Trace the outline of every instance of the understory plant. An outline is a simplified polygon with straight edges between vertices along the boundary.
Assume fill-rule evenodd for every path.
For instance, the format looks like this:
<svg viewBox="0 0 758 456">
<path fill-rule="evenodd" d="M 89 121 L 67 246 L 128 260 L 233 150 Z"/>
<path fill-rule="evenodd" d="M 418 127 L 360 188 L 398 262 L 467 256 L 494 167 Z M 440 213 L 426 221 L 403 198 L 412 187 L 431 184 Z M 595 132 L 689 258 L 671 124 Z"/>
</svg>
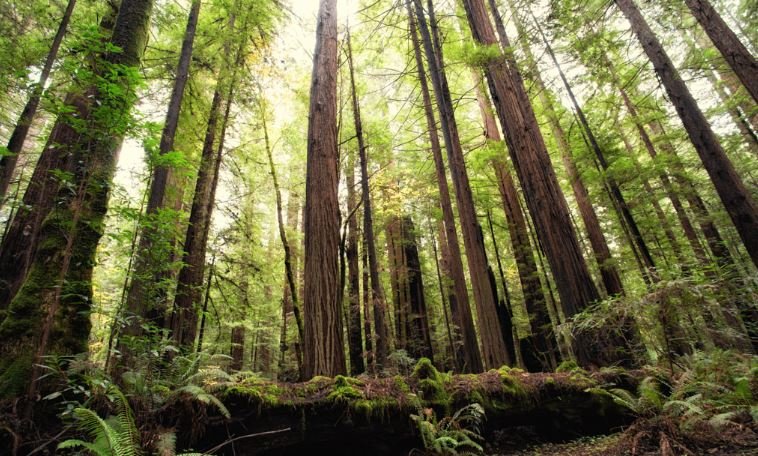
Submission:
<svg viewBox="0 0 758 456">
<path fill-rule="evenodd" d="M 473 403 L 458 410 L 451 416 L 447 416 L 438 421 L 434 410 L 430 408 L 419 408 L 418 413 L 411 416 L 417 427 L 421 436 L 425 451 L 414 450 L 413 452 L 431 455 L 479 455 L 483 454 L 481 426 L 485 419 L 485 410 L 479 403 Z"/>
<path fill-rule="evenodd" d="M 118 387 L 111 385 L 108 390 L 107 396 L 112 398 L 112 403 L 115 413 L 105 418 L 101 418 L 97 412 L 86 407 L 76 407 L 72 413 L 77 428 L 89 436 L 90 440 L 72 439 L 65 440 L 58 445 L 58 450 L 79 450 L 85 453 L 100 456 L 136 456 L 148 453 L 143 447 L 133 412 L 126 397 Z M 176 455 L 175 446 L 176 438 L 173 431 L 164 431 L 157 436 L 156 451 L 162 456 L 172 456 Z M 176 456 L 203 456 L 201 453 L 184 453 Z"/>
<path fill-rule="evenodd" d="M 672 376 L 659 373 L 647 377 L 641 381 L 636 394 L 623 389 L 609 389 L 605 394 L 610 394 L 614 401 L 630 410 L 638 419 L 628 428 L 620 444 L 628 447 L 633 455 L 650 447 L 658 447 L 664 456 L 683 453 L 696 455 L 698 450 L 714 444 L 751 445 L 758 443 L 758 404 L 754 392 L 758 386 L 758 357 L 729 351 L 715 350 L 708 352 L 697 352 L 682 360 L 686 367 Z"/>
</svg>

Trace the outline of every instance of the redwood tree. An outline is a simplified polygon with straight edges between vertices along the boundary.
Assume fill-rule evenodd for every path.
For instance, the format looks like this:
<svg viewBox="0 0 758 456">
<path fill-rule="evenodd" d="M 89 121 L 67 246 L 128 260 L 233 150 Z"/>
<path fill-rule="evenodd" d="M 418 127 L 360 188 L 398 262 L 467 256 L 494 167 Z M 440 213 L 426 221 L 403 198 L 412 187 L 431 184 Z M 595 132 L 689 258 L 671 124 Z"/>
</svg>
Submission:
<svg viewBox="0 0 758 456">
<path fill-rule="evenodd" d="M 754 100 L 758 103 L 758 63 L 751 53 L 724 21 L 708 0 L 684 0 L 693 15 L 701 25 L 707 34 Z"/>
<path fill-rule="evenodd" d="M 615 0 L 616 4 L 630 22 L 632 30 L 638 39 L 654 68 L 682 121 L 692 143 L 696 150 L 740 236 L 754 264 L 758 266 L 758 207 L 730 161 L 707 120 L 670 59 L 638 9 L 633 0 Z"/>
<path fill-rule="evenodd" d="M 546 254 L 557 286 L 565 316 L 570 317 L 598 299 L 599 295 L 585 262 L 569 215 L 568 208 L 551 164 L 536 118 L 517 68 L 506 63 L 505 59 L 490 59 L 484 66 L 491 93 L 516 171 L 524 191 L 524 196 L 541 244 Z M 484 4 L 482 0 L 463 0 L 471 30 L 477 43 L 488 46 L 497 45 L 497 39 Z M 589 364 L 593 357 L 589 352 L 590 348 L 578 342 L 575 346 L 578 359 L 583 364 Z"/>
<path fill-rule="evenodd" d="M 312 76 L 311 80 L 307 148 L 306 197 L 304 226 L 305 233 L 303 310 L 304 314 L 304 374 L 306 379 L 318 375 L 334 376 L 346 372 L 339 290 L 338 253 L 340 238 L 338 187 L 338 159 L 336 103 L 338 63 L 337 17 L 336 0 L 321 0 L 318 17 Z"/>
</svg>

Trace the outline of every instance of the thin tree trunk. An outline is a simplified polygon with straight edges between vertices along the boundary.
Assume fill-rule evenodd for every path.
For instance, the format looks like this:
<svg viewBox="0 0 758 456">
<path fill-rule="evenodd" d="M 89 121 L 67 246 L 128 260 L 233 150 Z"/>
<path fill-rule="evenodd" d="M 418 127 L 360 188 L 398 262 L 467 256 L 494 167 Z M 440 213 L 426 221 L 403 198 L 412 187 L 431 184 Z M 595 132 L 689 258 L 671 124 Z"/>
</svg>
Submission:
<svg viewBox="0 0 758 456">
<path fill-rule="evenodd" d="M 173 226 L 161 226 L 162 221 L 158 216 L 159 212 L 165 208 L 167 203 L 167 190 L 172 178 L 171 166 L 159 162 L 155 166 L 150 185 L 149 194 L 144 222 L 141 227 L 139 247 L 136 252 L 136 259 L 126 300 L 128 314 L 137 317 L 125 332 L 135 337 L 141 333 L 143 319 L 159 325 L 166 312 L 166 289 L 159 289 L 158 283 L 164 282 L 168 271 L 166 265 L 172 263 L 170 259 L 173 243 L 168 239 L 173 237 Z M 188 79 L 201 2 L 201 0 L 193 0 L 189 14 L 176 71 L 176 75 L 168 107 L 159 147 L 159 158 L 173 151 L 184 92 Z"/>
<path fill-rule="evenodd" d="M 410 216 L 405 216 L 402 221 L 402 228 L 405 263 L 407 274 L 407 283 L 409 299 L 408 328 L 408 340 L 409 352 L 414 359 L 424 357 L 434 360 L 429 321 L 429 314 L 427 308 L 420 260 L 415 228 Z"/>
<path fill-rule="evenodd" d="M 696 150 L 739 234 L 754 264 L 758 266 L 758 207 L 752 198 L 694 99 L 668 56 L 636 6 L 633 0 L 615 0 L 616 4 L 628 19 L 643 48 L 653 64 L 655 69 L 676 109 Z"/>
<path fill-rule="evenodd" d="M 440 238 L 440 248 L 443 253 L 443 262 L 453 282 L 453 293 L 450 300 L 450 307 L 453 319 L 460 332 L 461 344 L 455 343 L 455 354 L 456 366 L 459 372 L 481 372 L 483 368 L 472 317 L 459 242 L 442 153 L 433 109 L 417 31 L 417 26 L 409 0 L 408 5 L 410 32 L 421 90 L 431 149 L 434 161 L 444 226 L 444 236 Z"/>
<path fill-rule="evenodd" d="M 526 91 L 517 68 L 501 59 L 491 59 L 485 66 L 485 72 L 516 171 L 524 191 L 525 198 L 539 237 L 546 254 L 561 297 L 561 303 L 566 317 L 570 317 L 597 300 L 599 296 L 581 252 L 569 215 L 568 208 L 551 164 L 535 115 L 526 95 Z M 463 0 L 474 39 L 485 46 L 497 45 L 497 40 L 488 15 L 482 0 Z M 576 355 L 582 365 L 591 364 L 593 356 L 582 341 L 574 343 Z"/>
<path fill-rule="evenodd" d="M 339 290 L 338 252 L 340 239 L 339 204 L 337 193 L 339 181 L 336 112 L 336 80 L 338 71 L 337 44 L 337 19 L 336 0 L 321 0 L 317 26 L 309 112 L 305 216 L 304 220 L 305 242 L 304 297 L 303 307 L 304 317 L 304 373 L 306 379 L 318 375 L 334 376 L 346 372 Z"/>
<path fill-rule="evenodd" d="M 363 212 L 363 233 L 367 245 L 369 268 L 374 315 L 375 341 L 375 363 L 380 371 L 386 362 L 386 358 L 389 353 L 389 337 L 386 319 L 386 303 L 381 283 L 379 277 L 378 264 L 373 226 L 373 217 L 369 183 L 367 151 L 363 134 L 359 103 L 355 86 L 354 70 L 349 32 L 347 38 L 347 47 L 355 128 L 358 144 L 360 164 Z"/>
<path fill-rule="evenodd" d="M 360 305 L 360 279 L 358 241 L 357 199 L 355 185 L 355 161 L 354 154 L 350 153 L 348 157 L 346 174 L 347 192 L 347 203 L 349 216 L 346 253 L 348 270 L 348 289 L 349 329 L 348 340 L 350 360 L 351 375 L 358 375 L 366 370 L 363 356 L 362 335 L 362 327 Z"/>
<path fill-rule="evenodd" d="M 590 146 L 602 170 L 602 174 L 609 190 L 610 195 L 618 208 L 621 216 L 629 231 L 649 275 L 655 276 L 655 263 L 647 245 L 615 178 L 609 175 L 609 164 L 585 115 L 575 96 L 572 88 L 560 65 L 548 40 L 534 15 L 530 10 L 530 14 L 543 41 L 547 52 L 556 69 L 570 99 L 580 124 Z"/>
<path fill-rule="evenodd" d="M 365 354 L 367 371 L 376 373 L 376 365 L 374 360 L 373 341 L 371 310 L 370 287 L 370 278 L 368 260 L 368 251 L 366 238 L 362 235 L 361 263 L 362 273 L 362 292 L 365 344 Z"/>
<path fill-rule="evenodd" d="M 206 284 L 205 295 L 201 312 L 200 325 L 198 335 L 197 353 L 201 353 L 202 351 L 204 337 L 207 317 L 208 305 L 211 300 L 211 293 L 210 295 L 212 281 L 215 270 L 215 262 L 216 258 L 214 254 L 212 258 L 208 274 L 208 279 Z"/>
<path fill-rule="evenodd" d="M 706 255 L 683 205 L 668 176 L 664 171 L 660 171 L 658 175 L 666 193 L 673 206 L 684 233 L 696 257 L 701 263 L 707 261 Z M 655 160 L 658 154 L 656 149 L 640 118 L 636 108 L 632 102 L 627 92 L 619 82 L 609 61 L 607 61 L 609 71 L 611 71 L 613 81 L 620 93 L 628 112 L 651 159 Z"/>
<path fill-rule="evenodd" d="M 291 248 L 287 237 L 285 223 L 283 217 L 283 207 L 280 187 L 278 181 L 271 148 L 267 125 L 265 109 L 261 103 L 260 109 L 261 120 L 264 133 L 264 139 L 268 160 L 270 172 L 274 186 L 276 199 L 277 219 L 280 238 L 284 253 L 285 276 L 289 287 L 288 292 L 288 296 L 295 319 L 298 335 L 299 342 L 303 343 L 303 324 L 301 316 L 294 270 Z M 291 212 L 288 217 L 292 215 Z"/>
<path fill-rule="evenodd" d="M 434 230 L 430 221 L 430 235 L 435 262 L 435 266 L 440 293 L 440 301 L 443 312 L 448 343 L 449 356 L 453 367 L 459 366 L 456 360 L 457 352 L 455 345 L 448 309 L 448 300 L 445 296 L 452 296 L 454 299 L 454 291 L 451 286 L 444 284 L 442 272 L 443 268 L 440 267 L 440 260 L 437 246 L 438 242 L 434 234 Z M 440 225 L 440 235 L 444 234 Z M 439 238 L 439 243 L 443 243 L 443 239 Z M 447 271 L 445 273 L 447 277 Z"/>
<path fill-rule="evenodd" d="M 194 307 L 199 300 L 199 291 L 198 286 L 202 281 L 204 268 L 205 246 L 202 239 L 206 236 L 204 231 L 209 228 L 210 217 L 207 211 L 213 206 L 210 201 L 211 187 L 214 179 L 215 163 L 217 159 L 217 151 L 214 147 L 218 128 L 219 114 L 222 101 L 222 96 L 217 87 L 214 93 L 202 152 L 200 166 L 197 177 L 190 216 L 183 246 L 182 268 L 179 273 L 173 313 L 171 319 L 172 338 L 181 347 L 188 348 L 192 346 L 194 342 L 196 319 L 196 312 Z"/>
<path fill-rule="evenodd" d="M 25 105 L 8 141 L 6 154 L 0 157 L 0 207 L 3 206 L 17 163 L 38 108 L 46 84 L 51 72 L 63 39 L 66 33 L 69 22 L 77 0 L 69 0 L 63 16 L 60 21 L 59 25 L 48 53 L 37 83 L 32 90 L 30 97 Z"/>
<path fill-rule="evenodd" d="M 758 104 L 758 62 L 716 11 L 708 0 L 684 0 L 693 15 L 701 25 L 711 40 L 740 80 L 754 100 Z"/>
</svg>

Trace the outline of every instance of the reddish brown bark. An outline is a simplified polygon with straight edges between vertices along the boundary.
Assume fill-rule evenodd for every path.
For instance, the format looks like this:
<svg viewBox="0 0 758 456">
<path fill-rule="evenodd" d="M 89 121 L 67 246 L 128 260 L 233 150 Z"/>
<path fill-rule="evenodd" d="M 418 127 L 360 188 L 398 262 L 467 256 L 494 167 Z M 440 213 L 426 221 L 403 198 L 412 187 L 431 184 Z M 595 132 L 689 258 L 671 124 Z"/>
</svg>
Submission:
<svg viewBox="0 0 758 456">
<path fill-rule="evenodd" d="M 692 95 L 681 78 L 677 70 L 636 6 L 633 0 L 615 0 L 616 4 L 628 19 L 634 32 L 652 63 L 668 94 L 673 103 L 696 150 L 739 234 L 754 264 L 758 265 L 758 207 L 737 173 Z"/>
<path fill-rule="evenodd" d="M 321 0 L 316 33 L 316 43 L 310 92 L 311 96 L 309 111 L 305 214 L 304 221 L 305 240 L 304 261 L 304 300 L 303 304 L 304 320 L 304 375 L 307 379 L 317 375 L 333 376 L 346 373 L 342 323 L 339 293 L 338 253 L 340 238 L 338 188 L 338 161 L 336 105 L 338 63 L 337 52 L 337 19 L 336 0 Z"/>
<path fill-rule="evenodd" d="M 548 341 L 554 337 L 547 310 L 546 303 L 523 213 L 519 204 L 517 190 L 503 157 L 498 157 L 491 162 L 496 174 L 500 195 L 508 226 L 513 253 L 515 257 L 522 290 L 531 328 L 531 333 L 524 344 L 527 367 L 530 371 L 546 371 L 550 369 L 549 357 L 550 347 Z M 474 71 L 477 98 L 480 112 L 485 128 L 484 132 L 487 140 L 500 145 L 502 141 L 490 102 L 485 92 L 478 72 Z M 512 333 L 502 334 L 506 340 L 512 340 Z M 506 310 L 508 315 L 502 317 L 511 320 L 510 311 Z"/>
<path fill-rule="evenodd" d="M 485 368 L 496 368 L 510 362 L 497 315 L 497 305 L 489 277 L 487 259 L 480 227 L 476 216 L 472 193 L 466 168 L 449 89 L 445 73 L 441 45 L 436 35 L 434 42 L 419 0 L 414 0 L 419 29 L 430 70 L 432 84 L 437 101 L 452 180 L 454 186 L 457 206 L 463 237 L 473 294 L 477 306 L 478 328 L 482 349 L 483 364 Z M 437 26 L 432 5 L 429 1 L 427 8 L 432 28 Z"/>
<path fill-rule="evenodd" d="M 708 0 L 684 0 L 693 15 L 701 25 L 707 34 L 754 100 L 758 103 L 758 62 L 724 21 Z"/>
<path fill-rule="evenodd" d="M 434 160 L 440 201 L 443 217 L 443 223 L 440 238 L 440 249 L 442 253 L 444 270 L 448 272 L 453 282 L 452 291 L 449 301 L 452 317 L 460 333 L 461 344 L 458 344 L 456 337 L 455 354 L 456 366 L 460 372 L 480 372 L 483 368 L 471 312 L 460 247 L 441 148 L 438 135 L 437 124 L 434 113 L 418 36 L 416 20 L 409 0 L 408 5 L 410 32 L 421 90 L 432 155 Z"/>
<path fill-rule="evenodd" d="M 377 369 L 381 370 L 386 362 L 386 358 L 389 353 L 389 336 L 386 318 L 386 304 L 383 289 L 379 277 L 379 273 L 373 222 L 372 200 L 370 190 L 367 150 L 364 137 L 358 98 L 356 91 L 352 51 L 349 32 L 347 38 L 348 59 L 351 87 L 353 112 L 356 135 L 358 142 L 359 161 L 360 165 L 363 212 L 363 233 L 367 248 L 373 307 L 373 311 L 375 335 L 375 348 L 374 359 Z"/>
<path fill-rule="evenodd" d="M 485 72 L 516 171 L 524 191 L 525 198 L 539 237 L 548 259 L 557 285 L 565 315 L 570 317 L 599 298 L 598 294 L 581 253 L 580 247 L 570 219 L 567 206 L 548 156 L 547 150 L 539 130 L 539 126 L 527 96 L 517 68 L 508 66 L 503 59 L 493 59 L 485 65 Z M 478 43 L 489 46 L 497 44 L 497 38 L 482 0 L 463 0 L 474 38 Z M 592 356 L 588 352 L 589 348 L 580 343 L 575 343 L 577 356 L 581 364 L 590 364 Z"/>
</svg>

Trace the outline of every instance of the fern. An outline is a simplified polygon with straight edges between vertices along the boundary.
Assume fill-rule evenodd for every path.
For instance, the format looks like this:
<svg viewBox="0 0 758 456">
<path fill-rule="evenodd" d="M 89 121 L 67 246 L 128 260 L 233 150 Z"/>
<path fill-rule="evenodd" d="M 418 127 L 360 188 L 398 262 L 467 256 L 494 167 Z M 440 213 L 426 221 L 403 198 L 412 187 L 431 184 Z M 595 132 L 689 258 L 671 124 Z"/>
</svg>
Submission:
<svg viewBox="0 0 758 456">
<path fill-rule="evenodd" d="M 483 440 L 481 436 L 480 426 L 485 418 L 485 413 L 483 408 L 480 404 L 474 403 L 460 409 L 452 416 L 444 418 L 438 422 L 432 409 L 420 409 L 418 414 L 410 415 L 417 424 L 425 449 L 429 452 L 440 455 L 461 455 L 465 454 L 480 455 L 483 451 L 482 445 L 478 442 Z"/>
<path fill-rule="evenodd" d="M 214 405 L 224 417 L 228 419 L 232 416 L 229 411 L 219 399 L 213 395 L 205 391 L 202 387 L 195 385 L 187 385 L 176 390 L 175 394 L 179 395 L 184 393 L 201 402 L 205 404 Z"/>
</svg>

